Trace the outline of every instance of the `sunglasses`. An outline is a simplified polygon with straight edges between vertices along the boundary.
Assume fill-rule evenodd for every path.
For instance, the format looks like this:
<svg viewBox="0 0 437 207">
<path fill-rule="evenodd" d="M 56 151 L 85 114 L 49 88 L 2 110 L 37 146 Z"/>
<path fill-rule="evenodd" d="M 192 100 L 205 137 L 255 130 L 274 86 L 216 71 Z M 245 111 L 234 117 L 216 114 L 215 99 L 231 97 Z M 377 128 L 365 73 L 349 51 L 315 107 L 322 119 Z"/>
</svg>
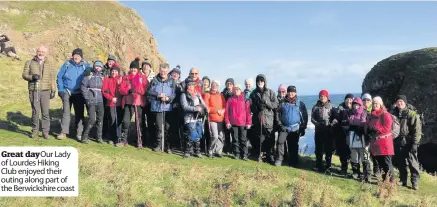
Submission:
<svg viewBox="0 0 437 207">
<path fill-rule="evenodd" d="M 362 100 L 366 102 L 371 102 L 371 100 L 367 99 Z"/>
<path fill-rule="evenodd" d="M 192 75 L 197 75 L 199 73 L 189 73 Z"/>
</svg>

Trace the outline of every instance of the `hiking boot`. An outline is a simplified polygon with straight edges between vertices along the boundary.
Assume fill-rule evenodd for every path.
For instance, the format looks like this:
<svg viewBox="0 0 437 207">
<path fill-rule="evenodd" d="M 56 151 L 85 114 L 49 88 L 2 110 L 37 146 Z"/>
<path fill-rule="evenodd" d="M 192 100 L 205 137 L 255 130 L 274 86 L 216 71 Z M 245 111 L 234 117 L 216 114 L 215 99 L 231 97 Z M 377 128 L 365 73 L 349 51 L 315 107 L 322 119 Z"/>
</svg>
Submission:
<svg viewBox="0 0 437 207">
<path fill-rule="evenodd" d="M 412 187 L 413 190 L 418 190 L 419 189 L 418 184 L 413 184 Z"/>
<path fill-rule="evenodd" d="M 241 159 L 244 161 L 248 161 L 249 160 L 247 156 L 245 156 Z"/>
<path fill-rule="evenodd" d="M 121 142 L 120 142 L 116 144 L 116 147 L 124 147 L 126 144 L 127 143 Z"/>
<path fill-rule="evenodd" d="M 85 137 L 85 138 L 80 140 L 80 142 L 84 144 L 88 144 L 89 141 L 87 137 Z"/>
<path fill-rule="evenodd" d="M 214 155 L 219 158 L 223 158 L 223 156 L 222 155 L 217 153 L 217 154 Z"/>
<path fill-rule="evenodd" d="M 104 142 L 102 138 L 98 138 L 97 141 L 98 143 L 102 144 Z"/>
<path fill-rule="evenodd" d="M 282 164 L 282 160 L 276 160 L 274 163 L 275 166 L 281 166 Z"/>
<path fill-rule="evenodd" d="M 114 142 L 112 140 L 108 142 L 108 144 L 113 145 L 114 145 Z"/>
<path fill-rule="evenodd" d="M 30 138 L 38 138 L 39 136 L 39 131 L 35 130 L 34 130 L 31 135 Z"/>
<path fill-rule="evenodd" d="M 76 135 L 77 141 L 81 141 L 82 140 L 82 136 L 81 135 L 77 135 L 77 137 Z"/>
<path fill-rule="evenodd" d="M 212 153 L 208 153 L 207 157 L 208 155 L 208 158 L 213 158 L 213 154 Z"/>
<path fill-rule="evenodd" d="M 202 157 L 201 153 L 197 153 L 193 156 L 200 158 Z"/>
<path fill-rule="evenodd" d="M 158 147 L 153 148 L 152 150 L 155 152 L 161 152 L 161 147 L 158 146 Z"/>
<path fill-rule="evenodd" d="M 190 158 L 191 157 L 190 153 L 186 152 L 184 154 L 184 158 Z"/>
<path fill-rule="evenodd" d="M 62 140 L 66 138 L 66 134 L 65 133 L 61 133 L 55 138 L 58 140 Z"/>
<path fill-rule="evenodd" d="M 407 187 L 407 182 L 404 182 L 400 181 L 396 184 L 398 184 L 398 186 Z"/>
<path fill-rule="evenodd" d="M 171 149 L 167 149 L 167 153 L 170 154 L 172 154 L 172 150 Z"/>
<path fill-rule="evenodd" d="M 49 134 L 45 133 L 43 133 L 43 138 L 45 139 L 49 139 Z"/>
</svg>

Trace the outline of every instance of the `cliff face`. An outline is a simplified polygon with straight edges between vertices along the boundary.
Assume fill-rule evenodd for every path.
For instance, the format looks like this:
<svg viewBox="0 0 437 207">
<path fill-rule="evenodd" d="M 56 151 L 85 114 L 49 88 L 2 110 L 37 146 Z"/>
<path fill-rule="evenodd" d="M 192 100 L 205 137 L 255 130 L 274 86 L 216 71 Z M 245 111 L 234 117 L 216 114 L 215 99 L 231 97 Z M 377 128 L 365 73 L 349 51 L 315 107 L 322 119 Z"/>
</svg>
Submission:
<svg viewBox="0 0 437 207">
<path fill-rule="evenodd" d="M 99 59 L 105 62 L 108 55 L 111 54 L 117 56 L 123 71 L 128 71 L 129 63 L 138 55 L 141 59 L 148 58 L 156 72 L 159 64 L 166 61 L 164 57 L 160 55 L 157 49 L 157 43 L 152 34 L 148 29 L 139 15 L 131 9 L 115 2 L 0 2 L 0 33 L 8 35 L 12 40 L 20 56 L 35 55 L 35 48 L 42 43 L 49 47 L 49 55 L 53 58 L 60 64 L 71 56 L 72 50 L 80 46 L 84 51 L 84 58 L 88 61 L 93 61 Z"/>
<path fill-rule="evenodd" d="M 424 49 L 397 54 L 387 58 L 377 63 L 366 76 L 363 82 L 362 87 L 363 93 L 368 92 L 373 96 L 380 95 L 383 99 L 384 103 L 388 107 L 395 102 L 395 99 L 398 94 L 406 94 L 408 102 L 417 108 L 419 112 L 424 114 L 424 123 L 422 127 L 423 135 L 419 152 L 419 158 L 424 168 L 430 171 L 437 171 L 437 102 L 437 48 L 426 48 Z"/>
</svg>

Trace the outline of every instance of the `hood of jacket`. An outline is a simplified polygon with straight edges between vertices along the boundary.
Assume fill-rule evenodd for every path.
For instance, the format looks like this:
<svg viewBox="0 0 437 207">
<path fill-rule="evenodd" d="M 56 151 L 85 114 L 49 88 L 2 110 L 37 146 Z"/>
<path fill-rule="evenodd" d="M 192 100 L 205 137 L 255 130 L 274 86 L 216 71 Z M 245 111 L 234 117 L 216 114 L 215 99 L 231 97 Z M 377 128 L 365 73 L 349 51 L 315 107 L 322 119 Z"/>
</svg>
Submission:
<svg viewBox="0 0 437 207">
<path fill-rule="evenodd" d="M 262 90 L 258 87 L 257 83 L 259 79 L 264 79 L 264 85 L 263 90 L 266 90 L 267 88 L 267 79 L 265 75 L 264 74 L 260 74 L 256 76 L 255 84 L 256 86 L 256 90 L 259 90 L 257 91 Z"/>
</svg>

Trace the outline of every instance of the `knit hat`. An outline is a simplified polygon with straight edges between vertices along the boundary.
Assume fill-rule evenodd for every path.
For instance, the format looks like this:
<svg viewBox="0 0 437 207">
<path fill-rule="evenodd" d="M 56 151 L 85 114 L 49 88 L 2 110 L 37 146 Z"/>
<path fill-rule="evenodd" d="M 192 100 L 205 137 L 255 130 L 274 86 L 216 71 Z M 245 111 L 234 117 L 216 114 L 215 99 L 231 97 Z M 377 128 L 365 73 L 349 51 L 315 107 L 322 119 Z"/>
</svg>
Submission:
<svg viewBox="0 0 437 207">
<path fill-rule="evenodd" d="M 117 60 L 117 58 L 113 55 L 109 55 L 107 59 L 107 61 L 112 60 L 116 62 Z"/>
<path fill-rule="evenodd" d="M 363 94 L 363 95 L 361 99 L 363 100 L 367 99 L 372 100 L 372 96 L 368 93 L 367 93 Z"/>
<path fill-rule="evenodd" d="M 212 87 L 212 84 L 216 83 L 218 86 L 219 89 L 220 87 L 220 81 L 218 80 L 212 80 L 211 85 Z"/>
<path fill-rule="evenodd" d="M 344 99 L 345 100 L 349 98 L 351 99 L 355 99 L 354 98 L 353 94 L 350 93 L 346 95 Z"/>
<path fill-rule="evenodd" d="M 379 103 L 382 107 L 384 105 L 381 97 L 377 96 L 373 98 L 373 103 Z"/>
<path fill-rule="evenodd" d="M 136 58 L 136 59 L 131 62 L 130 64 L 130 68 L 134 68 L 139 69 L 140 68 L 139 65 L 139 59 Z"/>
<path fill-rule="evenodd" d="M 285 91 L 287 90 L 285 86 L 286 85 L 280 84 L 279 89 L 278 87 L 278 92 Z"/>
<path fill-rule="evenodd" d="M 111 69 L 111 73 L 112 71 L 113 70 L 117 70 L 120 74 L 120 68 L 119 67 L 114 65 Z"/>
<path fill-rule="evenodd" d="M 287 91 L 288 92 L 297 92 L 296 87 L 294 86 L 288 86 Z"/>
<path fill-rule="evenodd" d="M 205 80 L 209 80 L 210 82 L 210 78 L 208 76 L 204 76 L 202 79 L 202 81 Z"/>
<path fill-rule="evenodd" d="M 83 53 L 82 49 L 78 48 L 77 48 L 73 50 L 72 55 L 72 56 L 77 55 L 79 55 L 82 59 L 83 57 Z"/>
<path fill-rule="evenodd" d="M 241 90 L 243 89 L 240 84 L 236 84 L 234 87 L 234 91 L 237 87 L 238 88 Z"/>
<path fill-rule="evenodd" d="M 399 95 L 396 97 L 396 101 L 401 100 L 402 100 L 406 103 L 404 104 L 407 104 L 407 97 L 404 95 Z"/>
<path fill-rule="evenodd" d="M 180 76 L 181 74 L 181 70 L 178 68 L 173 68 L 170 73 L 170 74 L 175 73 L 179 74 Z"/>
<path fill-rule="evenodd" d="M 329 98 L 329 94 L 327 90 L 321 90 L 319 93 L 319 97 L 322 96 L 322 95 L 327 97 L 328 98 Z"/>
<path fill-rule="evenodd" d="M 225 83 L 226 85 L 229 81 L 230 82 L 234 85 L 235 85 L 234 80 L 233 78 L 228 78 Z"/>
<path fill-rule="evenodd" d="M 99 66 L 103 69 L 104 68 L 104 64 L 99 60 L 98 60 L 94 62 L 93 68 L 96 68 L 94 67 Z"/>
</svg>

